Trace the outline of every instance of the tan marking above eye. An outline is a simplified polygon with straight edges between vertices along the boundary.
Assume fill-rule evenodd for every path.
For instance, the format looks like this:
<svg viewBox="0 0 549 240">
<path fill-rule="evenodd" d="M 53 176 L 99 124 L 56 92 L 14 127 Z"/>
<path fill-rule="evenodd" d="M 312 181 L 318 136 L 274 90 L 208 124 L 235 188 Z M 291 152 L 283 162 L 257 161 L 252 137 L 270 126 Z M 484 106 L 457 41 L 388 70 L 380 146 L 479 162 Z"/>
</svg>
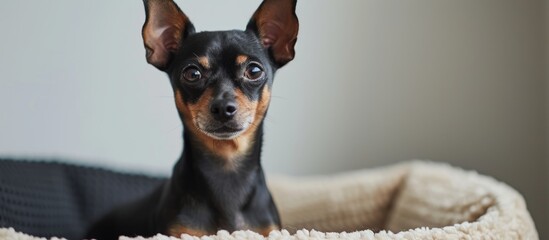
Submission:
<svg viewBox="0 0 549 240">
<path fill-rule="evenodd" d="M 248 56 L 244 55 L 238 55 L 236 59 L 236 63 L 239 65 L 240 65 L 244 64 L 248 59 Z"/>
<path fill-rule="evenodd" d="M 210 63 L 208 58 L 204 56 L 202 57 L 198 57 L 198 61 L 201 66 L 206 69 L 209 69 L 210 67 Z"/>
</svg>

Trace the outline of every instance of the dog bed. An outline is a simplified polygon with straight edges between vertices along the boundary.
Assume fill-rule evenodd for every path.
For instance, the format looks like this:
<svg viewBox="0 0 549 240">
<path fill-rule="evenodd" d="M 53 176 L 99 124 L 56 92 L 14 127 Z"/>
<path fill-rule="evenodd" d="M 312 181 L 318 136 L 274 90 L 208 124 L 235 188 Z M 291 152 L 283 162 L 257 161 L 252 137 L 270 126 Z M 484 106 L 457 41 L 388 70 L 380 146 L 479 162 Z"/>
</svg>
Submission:
<svg viewBox="0 0 549 240">
<path fill-rule="evenodd" d="M 387 167 L 344 173 L 330 176 L 308 177 L 274 177 L 269 179 L 269 186 L 280 213 L 285 231 L 272 231 L 267 238 L 250 231 L 239 231 L 232 233 L 220 230 L 216 235 L 200 238 L 205 240 L 226 239 L 405 239 L 538 239 L 538 235 L 521 195 L 505 184 L 491 178 L 443 164 L 415 161 Z M 58 164 L 57 169 L 48 173 L 62 173 L 57 183 L 65 186 L 66 190 L 50 192 L 50 198 L 65 200 L 74 213 L 69 213 L 58 206 L 53 206 L 64 213 L 55 215 L 48 221 L 44 215 L 20 212 L 21 218 L 14 218 L 13 210 L 6 210 L 6 204 L 24 204 L 28 210 L 38 203 L 24 200 L 5 202 L 9 196 L 30 194 L 24 190 L 9 188 L 9 183 L 14 180 L 13 176 L 18 175 L 12 166 L 11 178 L 0 175 L 0 226 L 0 239 L 42 239 L 30 235 L 50 238 L 56 235 L 47 229 L 47 225 L 59 220 L 54 230 L 65 231 L 61 236 L 73 239 L 95 218 L 115 205 L 109 198 L 99 195 L 116 190 L 121 186 L 125 186 L 120 195 L 129 197 L 115 197 L 117 204 L 146 193 L 164 179 L 110 172 L 105 170 Z M 26 163 L 33 166 L 35 175 L 42 170 L 38 163 Z M 158 235 L 148 239 L 178 239 Z M 201 239 L 183 234 L 180 239 Z M 32 184 L 26 184 L 28 192 L 37 187 Z M 61 221 L 66 216 L 73 225 Z M 94 193 L 86 193 L 87 189 L 93 189 Z M 5 162 L 0 162 L 0 174 L 2 167 Z M 49 163 L 41 163 L 42 169 Z M 121 239 L 145 239 L 121 237 Z M 21 163 L 8 161 L 12 165 Z M 68 227 L 75 231 L 66 232 Z"/>
</svg>

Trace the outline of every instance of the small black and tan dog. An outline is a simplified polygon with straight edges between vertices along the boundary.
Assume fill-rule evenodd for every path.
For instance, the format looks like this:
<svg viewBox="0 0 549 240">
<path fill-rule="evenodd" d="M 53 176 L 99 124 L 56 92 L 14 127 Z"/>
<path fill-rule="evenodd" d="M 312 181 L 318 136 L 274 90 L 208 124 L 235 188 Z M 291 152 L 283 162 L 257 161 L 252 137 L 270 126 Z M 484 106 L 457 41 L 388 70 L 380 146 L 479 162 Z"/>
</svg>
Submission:
<svg viewBox="0 0 549 240">
<path fill-rule="evenodd" d="M 91 227 L 87 237 L 98 239 L 117 239 L 119 235 L 132 236 L 150 236 L 160 233 L 178 237 L 183 233 L 198 236 L 214 234 L 221 229 L 231 231 L 248 229 L 267 235 L 271 230 L 280 228 L 279 215 L 266 184 L 260 161 L 264 118 L 269 105 L 273 80 L 276 71 L 294 58 L 294 46 L 297 40 L 298 20 L 295 11 L 297 0 L 264 0 L 253 15 L 244 32 L 239 30 L 195 33 L 195 29 L 187 17 L 172 0 L 144 0 L 146 17 L 142 32 L 148 62 L 169 76 L 174 93 L 175 103 L 184 127 L 183 137 L 184 145 L 182 155 L 174 167 L 172 177 L 163 185 L 145 198 L 112 211 Z"/>
</svg>

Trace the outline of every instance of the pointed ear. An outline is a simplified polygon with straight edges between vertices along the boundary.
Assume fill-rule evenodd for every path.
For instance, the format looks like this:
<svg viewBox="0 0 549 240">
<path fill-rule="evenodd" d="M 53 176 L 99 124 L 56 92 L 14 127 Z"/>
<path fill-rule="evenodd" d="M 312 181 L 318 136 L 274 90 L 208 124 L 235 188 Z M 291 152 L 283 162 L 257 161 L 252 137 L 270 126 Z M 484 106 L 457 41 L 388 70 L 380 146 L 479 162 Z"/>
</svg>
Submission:
<svg viewBox="0 0 549 240">
<path fill-rule="evenodd" d="M 295 55 L 294 47 L 297 40 L 297 36 L 299 27 L 298 19 L 295 13 L 296 5 L 297 0 L 264 0 L 262 3 L 253 15 L 247 26 L 247 31 L 252 31 L 256 33 L 264 47 L 269 49 L 271 56 L 279 67 L 281 67 L 293 59 Z"/>
<path fill-rule="evenodd" d="M 174 52 L 178 50 L 182 40 L 190 34 L 194 33 L 194 27 L 187 17 L 172 0 L 143 0 L 145 7 L 146 15 L 146 19 L 142 29 L 142 35 L 146 51 L 147 62 L 161 70 L 165 69 L 168 65 Z"/>
</svg>

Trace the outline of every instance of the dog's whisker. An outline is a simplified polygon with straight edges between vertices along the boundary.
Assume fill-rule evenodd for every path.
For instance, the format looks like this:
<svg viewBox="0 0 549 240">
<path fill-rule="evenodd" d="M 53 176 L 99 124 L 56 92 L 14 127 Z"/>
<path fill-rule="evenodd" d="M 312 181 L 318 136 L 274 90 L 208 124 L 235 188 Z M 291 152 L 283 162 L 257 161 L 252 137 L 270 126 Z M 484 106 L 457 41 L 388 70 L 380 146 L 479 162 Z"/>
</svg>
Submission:
<svg viewBox="0 0 549 240">
<path fill-rule="evenodd" d="M 287 98 L 282 96 L 275 95 L 271 95 L 271 98 L 282 99 L 283 100 L 287 100 Z"/>
<path fill-rule="evenodd" d="M 172 98 L 173 100 L 174 96 L 153 96 L 151 97 L 160 98 Z"/>
</svg>

